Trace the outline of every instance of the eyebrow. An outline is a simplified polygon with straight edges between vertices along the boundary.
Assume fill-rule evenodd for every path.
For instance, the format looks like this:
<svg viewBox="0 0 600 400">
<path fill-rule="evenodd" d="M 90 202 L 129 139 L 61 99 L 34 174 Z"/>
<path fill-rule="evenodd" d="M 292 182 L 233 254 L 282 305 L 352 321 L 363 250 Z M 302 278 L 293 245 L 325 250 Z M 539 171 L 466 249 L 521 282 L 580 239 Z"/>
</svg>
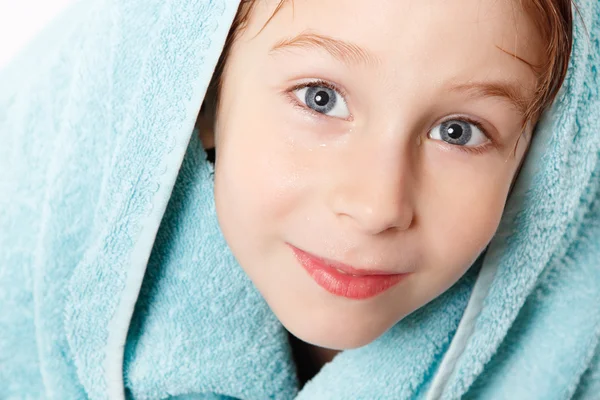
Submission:
<svg viewBox="0 0 600 400">
<path fill-rule="evenodd" d="M 303 32 L 292 38 L 284 39 L 278 42 L 272 47 L 269 53 L 274 54 L 290 48 L 317 49 L 324 50 L 336 59 L 343 63 L 357 65 L 375 65 L 380 64 L 380 59 L 369 51 L 353 43 L 319 34 L 310 32 Z"/>
<path fill-rule="evenodd" d="M 268 53 L 272 55 L 293 48 L 324 50 L 337 60 L 345 64 L 376 66 L 381 63 L 380 59 L 371 52 L 353 43 L 316 33 L 305 31 L 291 38 L 279 40 Z M 505 99 L 512 104 L 521 115 L 525 116 L 528 107 L 532 99 L 524 94 L 517 84 L 499 81 L 497 82 L 470 82 L 452 85 L 448 90 L 454 92 L 464 92 L 475 98 L 481 98 L 496 97 Z M 529 64 L 525 61 L 519 58 L 519 60 Z"/>
<path fill-rule="evenodd" d="M 490 82 L 470 82 L 451 85 L 448 91 L 455 92 L 462 92 L 466 93 L 470 96 L 475 98 L 479 97 L 481 98 L 496 97 L 504 99 L 511 103 L 521 115 L 525 116 L 528 108 L 532 100 L 532 97 L 525 95 L 518 84 L 514 83 L 498 81 L 494 81 Z"/>
</svg>

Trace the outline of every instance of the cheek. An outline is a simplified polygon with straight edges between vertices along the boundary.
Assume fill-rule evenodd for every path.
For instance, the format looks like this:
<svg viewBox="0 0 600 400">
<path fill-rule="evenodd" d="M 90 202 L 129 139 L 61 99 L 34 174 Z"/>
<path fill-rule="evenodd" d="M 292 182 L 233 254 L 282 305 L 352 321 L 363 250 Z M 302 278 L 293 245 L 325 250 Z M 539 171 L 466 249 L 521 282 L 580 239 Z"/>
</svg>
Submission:
<svg viewBox="0 0 600 400">
<path fill-rule="evenodd" d="M 235 247 L 236 232 L 243 232 L 247 243 L 249 234 L 256 238 L 279 234 L 293 212 L 301 207 L 306 189 L 307 179 L 301 179 L 301 161 L 292 151 L 292 147 L 282 139 L 284 132 L 277 128 L 277 121 L 262 115 L 258 105 L 237 109 L 231 108 L 229 114 L 222 116 L 230 122 L 218 132 L 217 155 L 217 163 L 215 173 L 215 199 L 220 223 L 223 231 L 232 247 Z"/>
<path fill-rule="evenodd" d="M 443 292 L 458 280 L 472 264 L 489 243 L 496 231 L 502 215 L 510 183 L 516 166 L 491 162 L 488 160 L 482 162 L 464 163 L 446 159 L 443 165 L 437 165 L 437 173 L 427 174 L 427 179 L 421 194 L 423 240 L 428 244 L 424 250 L 429 254 L 428 266 L 425 272 L 439 293 Z"/>
<path fill-rule="evenodd" d="M 459 259 L 468 264 L 485 248 L 493 236 L 498 226 L 503 210 L 503 200 L 504 192 L 490 185 L 474 185 L 467 187 L 462 186 L 460 190 L 453 190 L 446 193 L 444 207 L 437 208 L 432 214 L 437 221 L 438 231 L 434 247 L 438 248 L 438 253 L 447 255 L 449 259 Z"/>
</svg>

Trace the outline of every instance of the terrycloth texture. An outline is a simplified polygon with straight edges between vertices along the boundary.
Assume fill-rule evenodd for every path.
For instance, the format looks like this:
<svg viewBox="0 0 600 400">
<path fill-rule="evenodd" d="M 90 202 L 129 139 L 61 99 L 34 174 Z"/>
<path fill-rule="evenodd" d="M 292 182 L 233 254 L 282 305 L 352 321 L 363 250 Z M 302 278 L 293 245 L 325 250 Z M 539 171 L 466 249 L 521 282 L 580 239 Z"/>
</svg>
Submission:
<svg viewBox="0 0 600 400">
<path fill-rule="evenodd" d="M 78 3 L 0 74 L 0 398 L 105 399 L 133 398 L 224 399 L 439 399 L 595 399 L 600 398 L 600 80 L 600 3 L 595 0 L 577 1 L 589 38 L 577 19 L 573 55 L 567 79 L 554 107 L 544 115 L 494 240 L 468 273 L 447 292 L 404 319 L 376 341 L 361 348 L 342 352 L 299 392 L 286 332 L 231 255 L 218 228 L 212 194 L 212 171 L 192 127 L 239 2 L 224 0 L 91 0 Z"/>
</svg>

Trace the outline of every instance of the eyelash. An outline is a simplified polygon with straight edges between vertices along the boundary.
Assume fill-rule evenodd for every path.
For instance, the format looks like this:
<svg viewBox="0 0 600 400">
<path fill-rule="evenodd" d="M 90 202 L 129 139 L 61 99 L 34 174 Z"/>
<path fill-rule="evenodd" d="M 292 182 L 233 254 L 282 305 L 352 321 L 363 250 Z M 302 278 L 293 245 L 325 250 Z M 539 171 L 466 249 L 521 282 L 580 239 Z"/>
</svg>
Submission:
<svg viewBox="0 0 600 400">
<path fill-rule="evenodd" d="M 465 116 L 454 116 L 456 117 L 447 118 L 439 122 L 439 124 L 452 120 L 458 120 L 462 121 L 467 122 L 475 126 L 485 135 L 488 140 L 485 144 L 474 147 L 464 146 L 455 145 L 444 142 L 446 145 L 469 154 L 473 154 L 478 155 L 487 153 L 491 149 L 497 148 L 497 144 L 492 137 L 479 121 L 473 119 Z"/>
<path fill-rule="evenodd" d="M 330 117 L 326 115 L 315 111 L 303 104 L 298 101 L 297 97 L 292 93 L 297 90 L 305 88 L 314 87 L 325 87 L 335 91 L 341 95 L 345 99 L 348 97 L 347 92 L 342 88 L 330 82 L 323 80 L 318 79 L 313 81 L 302 83 L 295 85 L 286 91 L 289 98 L 292 102 L 292 104 L 300 108 L 301 110 L 310 112 L 318 117 Z M 350 113 L 350 118 L 347 120 L 352 120 L 352 116 Z"/>
<path fill-rule="evenodd" d="M 473 119 L 465 116 L 456 116 L 451 118 L 446 118 L 445 120 L 439 121 L 439 124 L 452 120 L 458 120 L 470 123 L 477 127 L 488 139 L 489 141 L 482 145 L 474 147 L 454 145 L 444 142 L 446 146 L 453 148 L 464 153 L 478 155 L 485 154 L 490 150 L 498 147 L 497 144 L 493 138 L 479 121 Z M 318 79 L 313 81 L 297 84 L 287 90 L 288 97 L 294 106 L 306 112 L 307 111 L 316 116 L 322 118 L 327 118 L 327 115 L 317 112 L 299 102 L 297 98 L 293 93 L 297 90 L 305 88 L 318 86 L 328 88 L 337 92 L 345 99 L 347 98 L 347 94 L 344 89 L 328 81 Z"/>
</svg>

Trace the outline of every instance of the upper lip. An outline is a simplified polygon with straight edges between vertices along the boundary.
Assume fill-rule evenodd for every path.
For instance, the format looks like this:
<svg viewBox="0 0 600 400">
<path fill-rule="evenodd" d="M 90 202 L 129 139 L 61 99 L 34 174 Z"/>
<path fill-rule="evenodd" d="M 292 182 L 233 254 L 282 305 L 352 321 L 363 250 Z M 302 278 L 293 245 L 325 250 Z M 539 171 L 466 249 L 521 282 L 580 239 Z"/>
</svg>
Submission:
<svg viewBox="0 0 600 400">
<path fill-rule="evenodd" d="M 307 256 L 317 260 L 322 263 L 330 267 L 338 269 L 348 274 L 359 276 L 378 275 L 395 275 L 402 274 L 399 272 L 392 272 L 383 270 L 375 269 L 359 269 L 343 263 L 332 260 L 309 253 L 305 251 L 292 246 L 293 247 L 303 253 Z"/>
</svg>

